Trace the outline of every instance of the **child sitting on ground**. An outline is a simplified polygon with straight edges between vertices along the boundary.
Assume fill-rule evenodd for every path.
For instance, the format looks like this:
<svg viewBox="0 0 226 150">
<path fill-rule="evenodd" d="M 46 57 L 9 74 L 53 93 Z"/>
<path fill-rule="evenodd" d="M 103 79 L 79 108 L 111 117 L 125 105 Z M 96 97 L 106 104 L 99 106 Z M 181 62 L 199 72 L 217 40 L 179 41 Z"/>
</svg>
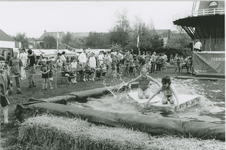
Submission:
<svg viewBox="0 0 226 150">
<path fill-rule="evenodd" d="M 78 62 L 77 67 L 77 73 L 78 77 L 80 77 L 79 81 L 80 80 L 84 80 L 82 81 L 86 82 L 84 72 L 84 68 L 82 64 Z"/>
<path fill-rule="evenodd" d="M 136 78 L 127 83 L 126 86 L 127 86 L 131 83 L 137 81 L 139 82 L 138 97 L 141 99 L 145 99 L 149 98 L 150 94 L 150 92 L 151 92 L 149 87 L 150 83 L 150 81 L 151 81 L 159 85 L 160 86 L 161 86 L 160 83 L 150 76 L 148 76 L 148 72 L 146 68 L 144 68 L 141 70 L 141 74 Z"/>
<path fill-rule="evenodd" d="M 72 79 L 74 79 L 75 78 L 71 70 L 71 68 L 69 64 L 65 65 L 65 63 L 64 61 L 62 68 L 62 76 L 64 76 L 68 78 L 68 82 L 69 84 L 74 83 Z"/>
<path fill-rule="evenodd" d="M 177 103 L 177 109 L 179 106 L 179 102 L 178 97 L 176 91 L 174 87 L 171 83 L 171 80 L 169 76 L 166 76 L 162 78 L 162 87 L 159 88 L 149 99 L 147 103 L 147 107 L 149 103 L 155 96 L 161 92 L 165 95 L 164 96 L 162 100 L 162 104 L 167 104 L 169 102 L 170 104 L 174 104 L 175 100 L 174 101 L 173 95 L 175 96 Z"/>
</svg>

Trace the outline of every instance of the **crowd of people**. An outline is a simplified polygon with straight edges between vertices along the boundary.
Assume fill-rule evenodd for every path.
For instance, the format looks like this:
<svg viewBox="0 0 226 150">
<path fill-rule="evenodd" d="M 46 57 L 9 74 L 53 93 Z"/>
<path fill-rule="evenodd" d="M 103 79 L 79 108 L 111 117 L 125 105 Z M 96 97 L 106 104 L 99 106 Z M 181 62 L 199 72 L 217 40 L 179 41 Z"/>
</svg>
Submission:
<svg viewBox="0 0 226 150">
<path fill-rule="evenodd" d="M 124 53 L 120 52 L 106 52 L 100 51 L 97 55 L 93 52 L 87 53 L 85 49 L 80 54 L 73 56 L 68 57 L 65 52 L 59 53 L 53 59 L 49 59 L 42 54 L 37 57 L 31 49 L 27 50 L 23 49 L 19 52 L 18 50 L 14 50 L 14 56 L 10 58 L 5 68 L 7 68 L 11 78 L 16 84 L 17 90 L 17 94 L 22 94 L 20 86 L 20 80 L 29 79 L 29 88 L 36 87 L 34 76 L 39 75 L 42 77 L 42 89 L 49 89 L 47 88 L 53 89 L 53 80 L 57 71 L 61 73 L 61 77 L 65 77 L 68 79 L 68 83 L 72 84 L 76 84 L 78 80 L 86 82 L 89 81 L 101 80 L 99 79 L 105 80 L 106 76 L 110 76 L 114 79 L 120 79 L 124 76 L 135 76 L 139 75 L 142 68 L 146 68 L 149 74 L 167 70 L 167 65 L 175 66 L 175 72 L 181 73 L 183 68 L 187 69 L 189 73 L 192 69 L 192 57 L 183 57 L 176 54 L 175 56 L 171 55 L 168 62 L 167 56 L 163 53 L 156 53 L 156 52 L 139 55 L 133 54 L 133 50 L 128 50 Z"/>
<path fill-rule="evenodd" d="M 41 54 L 38 58 L 31 49 L 26 50 L 24 48 L 20 51 L 15 49 L 13 52 L 13 58 L 12 56 L 7 63 L 3 56 L 0 56 L 0 77 L 2 87 L 0 91 L 1 97 L 1 104 L 3 108 L 4 113 L 8 113 L 7 107 L 9 104 L 7 97 L 7 95 L 13 92 L 12 89 L 13 81 L 16 85 L 16 94 L 22 94 L 22 93 L 20 84 L 21 80 L 29 79 L 29 88 L 37 87 L 36 86 L 34 78 L 37 75 L 42 77 L 42 89 L 47 90 L 48 88 L 53 89 L 53 83 L 55 75 L 59 72 L 61 73 L 61 77 L 66 77 L 69 84 L 75 84 L 80 76 L 80 80 L 85 82 L 90 81 L 101 80 L 105 80 L 107 75 L 112 77 L 114 81 L 114 79 L 121 79 L 122 76 L 138 76 L 142 70 L 146 70 L 145 73 L 151 74 L 160 71 L 166 71 L 167 69 L 166 64 L 170 65 L 175 66 L 175 72 L 182 72 L 183 67 L 187 69 L 187 73 L 192 70 L 192 57 L 183 57 L 176 54 L 175 56 L 171 55 L 168 62 L 167 56 L 164 53 L 158 54 L 156 52 L 139 55 L 133 54 L 132 50 L 125 51 L 125 53 L 117 52 L 106 52 L 100 51 L 98 55 L 92 52 L 86 53 L 86 50 L 84 48 L 82 53 L 78 55 L 71 57 L 67 57 L 66 52 L 58 53 L 54 59 L 49 59 Z M 3 121 L 7 123 L 8 122 L 7 118 Z"/>
</svg>

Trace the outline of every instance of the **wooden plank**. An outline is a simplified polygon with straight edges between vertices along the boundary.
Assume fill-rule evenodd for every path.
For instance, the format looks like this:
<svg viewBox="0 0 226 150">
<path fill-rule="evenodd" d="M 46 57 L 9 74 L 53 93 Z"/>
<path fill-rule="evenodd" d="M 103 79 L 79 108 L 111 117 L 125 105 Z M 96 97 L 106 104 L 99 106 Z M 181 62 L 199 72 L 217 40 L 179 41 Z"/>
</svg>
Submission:
<svg viewBox="0 0 226 150">
<path fill-rule="evenodd" d="M 127 94 L 130 98 L 141 104 L 144 103 L 145 103 L 149 100 L 147 99 L 139 99 L 138 96 L 138 92 L 131 92 Z M 161 98 L 157 96 L 155 96 L 152 100 L 153 103 L 160 102 L 161 100 Z M 153 93 L 150 93 L 151 96 Z"/>
<path fill-rule="evenodd" d="M 178 95 L 179 101 L 179 109 L 182 109 L 193 106 L 199 103 L 200 97 L 197 95 L 184 95 L 180 94 L 182 95 Z M 162 104 L 161 100 L 160 102 L 152 104 L 150 105 L 154 108 L 161 109 L 171 109 L 169 110 L 175 109 L 176 105 L 175 105 L 176 103 L 175 101 L 175 104 L 169 104 L 171 103 L 166 104 Z"/>
<path fill-rule="evenodd" d="M 200 97 L 197 95 L 186 95 L 180 94 L 182 95 L 178 95 L 179 101 L 179 109 L 182 109 L 193 106 L 199 103 Z M 171 103 L 166 104 L 162 104 L 162 98 L 158 97 L 160 96 L 156 96 L 151 100 L 150 105 L 151 107 L 162 110 L 174 110 L 176 106 L 175 104 L 169 104 Z M 139 99 L 138 96 L 138 92 L 131 92 L 127 94 L 129 97 L 140 104 L 146 103 L 149 100 L 147 99 Z M 152 95 L 152 93 L 149 94 Z"/>
</svg>

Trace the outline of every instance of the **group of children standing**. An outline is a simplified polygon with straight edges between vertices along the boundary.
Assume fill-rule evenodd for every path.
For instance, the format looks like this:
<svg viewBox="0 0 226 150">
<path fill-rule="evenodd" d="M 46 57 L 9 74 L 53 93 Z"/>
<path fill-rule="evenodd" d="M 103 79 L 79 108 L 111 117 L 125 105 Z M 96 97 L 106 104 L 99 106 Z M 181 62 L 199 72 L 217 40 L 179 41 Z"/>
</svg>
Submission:
<svg viewBox="0 0 226 150">
<path fill-rule="evenodd" d="M 173 59 L 173 56 L 171 56 L 171 61 L 170 61 L 175 67 L 175 72 L 182 73 L 182 69 L 185 68 L 186 68 L 187 72 L 188 73 L 192 71 L 192 57 L 190 56 L 185 57 L 179 56 L 177 53 Z"/>
</svg>

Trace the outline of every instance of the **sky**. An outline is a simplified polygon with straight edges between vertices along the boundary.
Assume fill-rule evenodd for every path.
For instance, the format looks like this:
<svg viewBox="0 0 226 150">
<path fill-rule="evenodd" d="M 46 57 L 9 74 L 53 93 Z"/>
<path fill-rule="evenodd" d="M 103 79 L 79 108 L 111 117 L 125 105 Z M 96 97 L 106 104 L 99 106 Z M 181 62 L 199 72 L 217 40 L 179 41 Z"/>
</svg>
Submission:
<svg viewBox="0 0 226 150">
<path fill-rule="evenodd" d="M 84 2 L 80 1 L 70 1 L 62 2 L 64 1 L 46 2 L 42 1 L 30 2 L 25 1 L 21 2 L 17 2 L 13 1 L 9 2 L 3 0 L 0 4 L 0 29 L 6 33 L 14 36 L 18 33 L 26 33 L 26 36 L 29 37 L 39 38 L 43 34 L 45 29 L 48 32 L 55 32 L 59 31 L 68 32 L 89 32 L 93 31 L 98 32 L 107 32 L 114 26 L 117 19 L 116 12 L 122 12 L 123 10 L 127 10 L 129 19 L 132 24 L 135 20 L 135 16 L 138 16 L 143 21 L 147 24 L 153 23 L 156 30 L 157 29 L 169 29 L 173 30 L 177 27 L 173 23 L 173 17 L 178 14 L 191 11 L 192 7 L 193 1 L 121 1 L 123 2 L 115 1 L 89 1 Z"/>
</svg>

